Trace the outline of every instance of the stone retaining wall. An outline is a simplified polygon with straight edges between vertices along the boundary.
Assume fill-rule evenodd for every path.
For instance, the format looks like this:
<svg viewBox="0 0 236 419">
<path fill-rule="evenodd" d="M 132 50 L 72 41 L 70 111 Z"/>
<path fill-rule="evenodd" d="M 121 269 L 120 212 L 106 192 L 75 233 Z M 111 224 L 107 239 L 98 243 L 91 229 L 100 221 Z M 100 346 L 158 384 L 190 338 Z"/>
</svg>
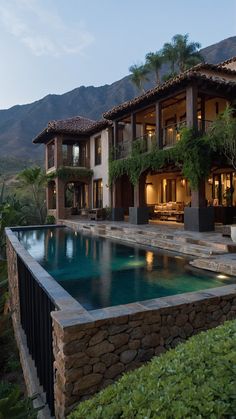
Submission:
<svg viewBox="0 0 236 419">
<path fill-rule="evenodd" d="M 184 341 L 191 336 L 204 330 L 217 326 L 225 321 L 236 317 L 236 286 L 229 295 L 229 290 L 222 290 L 222 296 L 216 296 L 220 289 L 216 289 L 211 293 L 193 293 L 169 298 L 164 298 L 148 301 L 141 304 L 134 304 L 106 309 L 93 311 L 85 315 L 79 315 L 60 312 L 52 312 L 54 333 L 54 345 L 56 380 L 55 384 L 56 406 L 56 417 L 62 418 L 80 401 L 90 397 L 91 395 L 117 380 L 124 372 L 137 368 L 145 362 Z"/>
</svg>

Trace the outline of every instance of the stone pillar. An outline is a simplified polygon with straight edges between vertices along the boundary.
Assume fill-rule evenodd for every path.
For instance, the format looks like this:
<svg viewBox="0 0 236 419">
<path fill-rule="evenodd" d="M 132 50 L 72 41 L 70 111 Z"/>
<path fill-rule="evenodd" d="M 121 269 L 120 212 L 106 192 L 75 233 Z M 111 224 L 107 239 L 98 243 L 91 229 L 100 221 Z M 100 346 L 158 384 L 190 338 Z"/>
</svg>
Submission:
<svg viewBox="0 0 236 419">
<path fill-rule="evenodd" d="M 156 135 L 157 147 L 160 149 L 164 148 L 163 147 L 163 143 L 162 126 L 162 111 L 161 104 L 158 100 L 158 102 L 156 102 Z"/>
<path fill-rule="evenodd" d="M 134 187 L 134 207 L 130 207 L 129 210 L 129 222 L 133 224 L 146 224 L 148 223 L 149 215 L 148 207 L 146 205 L 146 186 L 145 184 L 146 180 L 146 176 L 145 174 L 141 174 L 139 181 Z"/>
<path fill-rule="evenodd" d="M 56 216 L 57 220 L 59 219 L 63 219 L 65 216 L 65 186 L 64 181 L 60 179 L 58 177 L 55 179 L 56 193 Z"/>
<path fill-rule="evenodd" d="M 187 126 L 196 130 L 198 129 L 197 110 L 197 87 L 194 83 L 186 88 L 186 114 Z"/>
<path fill-rule="evenodd" d="M 196 231 L 202 232 L 205 231 L 214 231 L 214 207 L 207 207 L 207 204 L 205 194 L 205 180 L 202 180 L 199 185 L 198 189 L 191 192 L 191 207 L 186 207 L 184 211 L 184 226 L 185 230 Z"/>
</svg>

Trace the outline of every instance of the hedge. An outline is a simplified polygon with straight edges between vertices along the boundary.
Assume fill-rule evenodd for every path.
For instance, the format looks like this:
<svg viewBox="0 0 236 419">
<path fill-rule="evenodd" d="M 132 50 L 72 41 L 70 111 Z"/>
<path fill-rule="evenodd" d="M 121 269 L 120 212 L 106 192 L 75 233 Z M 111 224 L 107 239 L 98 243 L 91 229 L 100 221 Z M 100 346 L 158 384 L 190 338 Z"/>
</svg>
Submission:
<svg viewBox="0 0 236 419">
<path fill-rule="evenodd" d="M 113 419 L 124 418 L 128 419 L 169 418 L 206 418 L 210 419 L 230 417 L 235 419 L 236 409 L 236 321 L 230 321 L 221 326 L 195 336 L 159 357 L 155 357 L 152 361 L 140 368 L 124 375 L 119 381 L 103 390 L 91 399 L 83 402 L 70 414 L 69 419 Z"/>
</svg>

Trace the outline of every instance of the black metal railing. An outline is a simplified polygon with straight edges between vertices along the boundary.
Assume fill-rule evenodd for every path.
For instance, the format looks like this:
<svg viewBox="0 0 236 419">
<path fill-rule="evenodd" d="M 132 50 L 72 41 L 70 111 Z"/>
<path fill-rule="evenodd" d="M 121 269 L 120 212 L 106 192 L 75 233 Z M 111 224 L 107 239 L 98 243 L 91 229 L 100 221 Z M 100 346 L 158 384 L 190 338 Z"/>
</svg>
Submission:
<svg viewBox="0 0 236 419">
<path fill-rule="evenodd" d="M 53 364 L 54 360 L 53 351 L 52 325 L 51 312 L 55 310 L 55 306 L 47 294 L 19 256 L 18 257 L 18 277 L 19 285 L 20 307 L 21 324 L 26 336 L 27 344 L 30 354 L 35 364 L 39 381 L 46 395 L 46 400 L 52 414 L 54 414 L 54 379 Z"/>
</svg>

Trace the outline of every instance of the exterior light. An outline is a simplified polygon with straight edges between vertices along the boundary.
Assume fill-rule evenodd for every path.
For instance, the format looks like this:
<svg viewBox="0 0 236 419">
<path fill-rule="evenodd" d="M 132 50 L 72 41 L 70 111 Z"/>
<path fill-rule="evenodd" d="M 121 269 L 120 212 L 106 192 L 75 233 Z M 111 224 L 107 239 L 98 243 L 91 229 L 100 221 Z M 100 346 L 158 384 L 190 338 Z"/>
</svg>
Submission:
<svg viewBox="0 0 236 419">
<path fill-rule="evenodd" d="M 186 181 L 183 177 L 180 182 L 183 187 L 185 186 L 186 182 Z"/>
<path fill-rule="evenodd" d="M 218 277 L 216 278 L 223 279 L 227 279 L 228 277 L 226 275 L 220 274 L 216 276 Z"/>
</svg>

